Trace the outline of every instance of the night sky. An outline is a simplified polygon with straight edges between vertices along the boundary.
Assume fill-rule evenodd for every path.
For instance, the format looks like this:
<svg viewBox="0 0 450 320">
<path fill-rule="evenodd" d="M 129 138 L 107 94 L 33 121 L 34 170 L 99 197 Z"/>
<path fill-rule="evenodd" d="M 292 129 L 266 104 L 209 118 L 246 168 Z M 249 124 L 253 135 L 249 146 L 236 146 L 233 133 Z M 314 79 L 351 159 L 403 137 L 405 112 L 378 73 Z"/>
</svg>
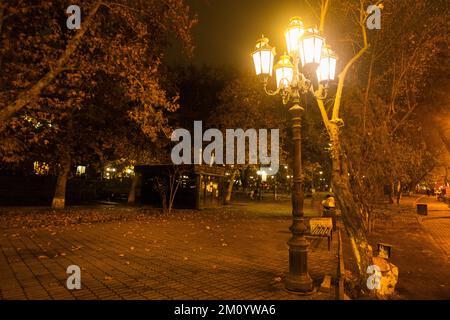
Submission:
<svg viewBox="0 0 450 320">
<path fill-rule="evenodd" d="M 277 46 L 277 54 L 282 54 L 285 50 L 283 35 L 290 18 L 296 15 L 301 16 L 306 24 L 317 24 L 319 20 L 313 13 L 304 0 L 285 0 L 281 1 L 265 0 L 186 0 L 193 12 L 197 13 L 199 20 L 193 31 L 193 35 L 196 48 L 193 60 L 195 64 L 200 65 L 204 64 L 217 67 L 223 66 L 232 67 L 241 71 L 252 70 L 253 66 L 250 55 L 254 48 L 256 41 L 260 38 L 262 33 L 271 40 L 271 44 Z M 313 4 L 315 0 L 309 1 Z M 176 61 L 180 61 L 178 56 Z"/>
</svg>

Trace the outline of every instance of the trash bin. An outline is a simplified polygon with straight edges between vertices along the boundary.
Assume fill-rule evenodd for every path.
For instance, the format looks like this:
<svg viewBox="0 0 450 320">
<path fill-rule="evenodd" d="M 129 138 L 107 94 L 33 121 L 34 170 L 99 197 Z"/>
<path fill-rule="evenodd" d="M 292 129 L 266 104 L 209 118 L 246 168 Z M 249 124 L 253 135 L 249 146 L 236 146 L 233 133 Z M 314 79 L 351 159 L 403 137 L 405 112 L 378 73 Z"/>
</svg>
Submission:
<svg viewBox="0 0 450 320">
<path fill-rule="evenodd" d="M 424 216 L 428 215 L 428 209 L 427 204 L 417 204 L 417 213 L 420 215 L 424 215 Z"/>
</svg>

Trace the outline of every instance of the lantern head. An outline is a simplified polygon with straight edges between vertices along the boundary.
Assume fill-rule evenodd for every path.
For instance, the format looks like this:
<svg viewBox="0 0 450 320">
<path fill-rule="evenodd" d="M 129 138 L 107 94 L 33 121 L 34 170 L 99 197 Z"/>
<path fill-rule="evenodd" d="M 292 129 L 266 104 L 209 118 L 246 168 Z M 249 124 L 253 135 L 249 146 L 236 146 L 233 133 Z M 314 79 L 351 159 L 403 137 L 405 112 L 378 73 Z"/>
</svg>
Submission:
<svg viewBox="0 0 450 320">
<path fill-rule="evenodd" d="M 304 26 L 302 20 L 298 17 L 297 16 L 290 19 L 289 25 L 285 33 L 286 42 L 288 53 L 291 55 L 298 54 L 299 50 L 299 41 L 304 34 L 305 30 L 304 31 Z"/>
<path fill-rule="evenodd" d="M 258 40 L 256 46 L 256 50 L 252 54 L 255 70 L 257 76 L 271 77 L 273 72 L 273 66 L 275 54 L 275 49 L 269 45 L 269 40 L 263 36 L 262 38 Z"/>
<path fill-rule="evenodd" d="M 288 55 L 283 55 L 275 66 L 276 77 L 277 87 L 280 88 L 286 88 L 292 83 L 294 71 L 294 66 L 291 61 L 291 57 Z"/>
<path fill-rule="evenodd" d="M 324 38 L 320 36 L 318 30 L 313 28 L 309 28 L 301 38 L 299 47 L 302 66 L 309 65 L 313 65 L 318 66 L 320 63 L 322 51 L 324 43 Z"/>
<path fill-rule="evenodd" d="M 335 80 L 336 69 L 337 61 L 337 57 L 335 53 L 331 50 L 329 46 L 325 45 L 323 51 L 322 50 L 322 55 L 319 66 L 317 70 L 317 77 L 319 82 L 324 82 L 331 81 Z"/>
</svg>

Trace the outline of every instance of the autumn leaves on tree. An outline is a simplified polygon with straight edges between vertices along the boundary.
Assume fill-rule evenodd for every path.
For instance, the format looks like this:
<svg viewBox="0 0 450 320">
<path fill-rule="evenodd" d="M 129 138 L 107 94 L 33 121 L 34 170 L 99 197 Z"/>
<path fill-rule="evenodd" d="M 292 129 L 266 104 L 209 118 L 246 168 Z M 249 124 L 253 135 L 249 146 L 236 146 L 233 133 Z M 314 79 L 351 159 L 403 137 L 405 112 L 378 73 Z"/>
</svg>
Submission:
<svg viewBox="0 0 450 320">
<path fill-rule="evenodd" d="M 38 1 L 7 1 L 0 6 L 0 64 L 2 72 L 0 98 L 0 131 L 3 137 L 0 154 L 5 160 L 15 161 L 38 149 L 41 155 L 47 153 L 52 155 L 51 159 L 59 165 L 59 176 L 54 204 L 55 208 L 64 206 L 65 181 L 74 158 L 94 155 L 101 159 L 114 156 L 126 156 L 120 143 L 137 138 L 146 140 L 156 148 L 160 137 L 170 134 L 166 115 L 178 108 L 177 93 L 169 93 L 161 86 L 165 75 L 161 67 L 165 49 L 173 38 L 181 39 L 188 54 L 193 53 L 190 31 L 195 22 L 182 0 L 155 1 L 125 0 L 121 1 L 77 1 L 83 12 L 83 17 L 80 30 L 67 30 L 65 9 L 63 1 Z"/>
<path fill-rule="evenodd" d="M 321 31 L 326 33 L 328 22 L 339 26 L 341 43 L 337 51 L 348 57 L 342 63 L 334 101 L 317 101 L 331 143 L 332 185 L 343 214 L 344 223 L 353 247 L 361 278 L 365 275 L 368 266 L 371 262 L 371 250 L 366 238 L 371 222 L 371 201 L 382 196 L 386 185 L 390 186 L 399 201 L 402 191 L 412 189 L 432 169 L 439 150 L 434 149 L 426 134 L 419 133 L 424 123 L 417 117 L 424 109 L 421 104 L 432 84 L 431 69 L 442 62 L 442 51 L 445 47 L 445 17 L 438 13 L 446 8 L 445 1 L 377 1 L 383 11 L 382 28 L 377 31 L 368 31 L 365 24 L 368 14 L 365 9 L 370 3 L 366 1 L 339 1 L 323 0 L 319 10 L 321 19 Z M 344 15 L 355 17 L 337 22 L 336 18 Z"/>
</svg>

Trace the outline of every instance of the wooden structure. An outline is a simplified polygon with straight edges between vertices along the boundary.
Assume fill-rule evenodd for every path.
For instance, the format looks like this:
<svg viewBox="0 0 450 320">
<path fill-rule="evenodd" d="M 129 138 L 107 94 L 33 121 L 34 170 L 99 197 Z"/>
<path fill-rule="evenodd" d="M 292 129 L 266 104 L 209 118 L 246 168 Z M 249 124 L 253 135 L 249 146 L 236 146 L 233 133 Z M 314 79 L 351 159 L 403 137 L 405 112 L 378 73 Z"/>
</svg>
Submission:
<svg viewBox="0 0 450 320">
<path fill-rule="evenodd" d="M 193 165 L 182 165 L 178 166 L 172 165 L 145 165 L 135 167 L 135 172 L 139 180 L 136 184 L 136 200 L 138 203 L 160 207 L 162 206 L 161 195 L 155 187 L 156 181 L 163 181 L 168 184 L 171 177 L 176 176 L 174 185 L 178 184 L 178 189 L 175 195 L 174 208 L 185 209 L 201 209 L 219 207 L 223 204 L 223 197 L 226 181 L 225 168 L 221 166 Z"/>
</svg>

